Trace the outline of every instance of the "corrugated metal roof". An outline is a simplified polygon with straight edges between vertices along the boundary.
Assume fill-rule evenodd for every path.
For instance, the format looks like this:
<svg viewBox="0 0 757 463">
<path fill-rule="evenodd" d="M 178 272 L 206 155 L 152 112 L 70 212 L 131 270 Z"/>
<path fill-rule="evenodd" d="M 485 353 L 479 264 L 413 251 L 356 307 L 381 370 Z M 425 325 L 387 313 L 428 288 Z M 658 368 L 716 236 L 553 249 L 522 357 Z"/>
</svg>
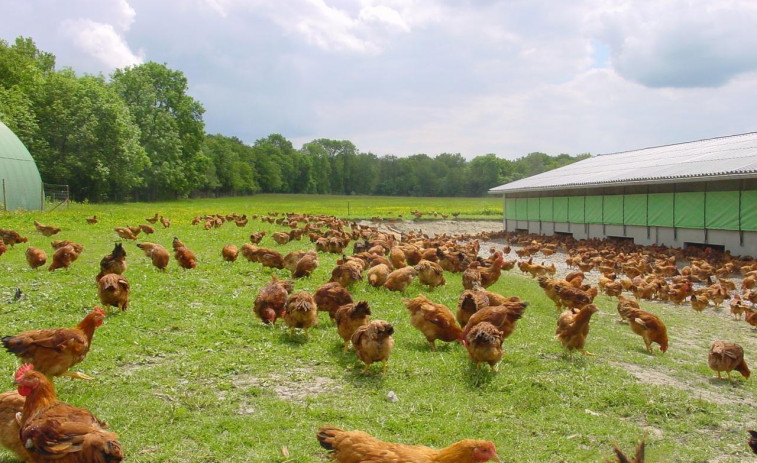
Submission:
<svg viewBox="0 0 757 463">
<path fill-rule="evenodd" d="M 628 183 L 662 183 L 670 181 L 692 180 L 716 177 L 750 177 L 757 178 L 757 132 L 677 144 L 595 156 L 560 168 L 493 188 L 488 191 L 492 194 L 509 193 L 537 190 L 545 190 L 581 188 L 618 185 Z"/>
</svg>

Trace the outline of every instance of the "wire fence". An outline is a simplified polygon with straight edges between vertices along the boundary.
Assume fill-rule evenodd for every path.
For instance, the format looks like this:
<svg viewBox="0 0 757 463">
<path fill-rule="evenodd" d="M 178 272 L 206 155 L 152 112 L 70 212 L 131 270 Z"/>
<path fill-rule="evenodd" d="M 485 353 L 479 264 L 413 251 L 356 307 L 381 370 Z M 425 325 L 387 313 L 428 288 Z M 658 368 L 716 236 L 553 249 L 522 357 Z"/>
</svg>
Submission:
<svg viewBox="0 0 757 463">
<path fill-rule="evenodd" d="M 45 199 L 45 203 L 51 207 L 50 211 L 62 206 L 68 207 L 69 203 L 70 195 L 69 185 L 63 185 L 43 183 L 43 188 Z"/>
</svg>

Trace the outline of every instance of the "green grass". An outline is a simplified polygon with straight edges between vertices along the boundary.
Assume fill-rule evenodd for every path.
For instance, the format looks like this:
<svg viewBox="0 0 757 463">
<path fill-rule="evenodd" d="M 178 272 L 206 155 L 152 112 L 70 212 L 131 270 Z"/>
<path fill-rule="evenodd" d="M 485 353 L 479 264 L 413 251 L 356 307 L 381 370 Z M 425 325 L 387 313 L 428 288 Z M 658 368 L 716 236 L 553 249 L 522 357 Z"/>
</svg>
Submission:
<svg viewBox="0 0 757 463">
<path fill-rule="evenodd" d="M 532 303 L 510 339 L 498 374 L 472 368 L 462 345 L 438 343 L 439 352 L 431 352 L 421 334 L 412 327 L 401 299 L 422 293 L 454 309 L 462 289 L 460 275 L 447 275 L 447 285 L 430 292 L 414 283 L 404 296 L 359 283 L 351 290 L 356 300 L 369 300 L 375 318 L 395 323 L 395 345 L 385 377 L 375 364 L 372 375 L 364 376 L 353 352 L 341 353 L 342 341 L 324 313 L 310 340 L 289 336 L 283 326 L 265 327 L 251 313 L 252 301 L 273 274 L 288 278 L 287 271 L 274 271 L 243 260 L 224 263 L 219 255 L 223 244 L 242 245 L 253 231 L 275 231 L 283 228 L 251 220 L 245 229 L 229 224 L 209 230 L 189 225 L 192 216 L 208 213 L 265 213 L 271 210 L 346 215 L 349 200 L 351 218 L 406 215 L 412 210 L 447 212 L 461 211 L 461 218 L 501 218 L 501 199 L 321 197 L 261 195 L 242 198 L 120 205 L 76 205 L 50 212 L 4 213 L 0 227 L 16 229 L 50 254 L 50 240 L 33 230 L 33 219 L 63 228 L 58 236 L 82 243 L 86 249 L 69 271 L 30 270 L 25 263 L 23 243 L 0 257 L 0 336 L 24 330 L 75 325 L 98 301 L 94 280 L 99 261 L 119 240 L 112 227 L 142 223 L 156 211 L 172 219 L 171 229 L 158 228 L 148 240 L 168 246 L 175 235 L 198 255 L 198 268 L 186 272 L 172 261 L 166 273 L 158 272 L 132 243 L 126 243 L 129 281 L 132 287 L 131 307 L 124 314 L 112 310 L 104 325 L 97 330 L 89 356 L 75 368 L 96 378 L 93 382 L 58 378 L 55 383 L 61 400 L 87 408 L 110 423 L 131 462 L 318 462 L 327 461 L 314 436 L 318 426 L 328 423 L 350 429 L 362 429 L 383 439 L 442 447 L 467 436 L 493 440 L 504 462 L 599 462 L 610 456 L 613 441 L 630 451 L 643 434 L 648 434 L 648 462 L 748 462 L 745 428 L 757 426 L 754 413 L 757 391 L 754 381 L 715 382 L 706 364 L 706 352 L 714 338 L 738 342 L 746 348 L 748 362 L 756 357 L 757 337 L 748 325 L 712 313 L 655 304 L 643 305 L 666 320 L 672 340 L 669 353 L 649 355 L 627 325 L 618 324 L 613 299 L 599 296 L 600 313 L 594 317 L 586 348 L 598 356 L 569 359 L 553 336 L 557 314 L 536 283 L 515 271 L 506 274 L 489 290 L 520 296 Z M 296 289 L 312 291 L 328 279 L 337 255 L 320 254 L 320 266 L 310 278 L 296 281 Z M 10 391 L 17 362 L 13 355 L 0 354 L 0 376 Z M 278 246 L 267 236 L 262 243 L 283 253 L 312 246 L 305 240 Z M 101 223 L 87 226 L 83 218 L 97 213 Z M 25 293 L 20 302 L 10 302 L 17 286 Z M 386 401 L 387 391 L 395 391 L 399 403 Z M 0 461 L 15 461 L 8 453 L 0 453 Z"/>
</svg>

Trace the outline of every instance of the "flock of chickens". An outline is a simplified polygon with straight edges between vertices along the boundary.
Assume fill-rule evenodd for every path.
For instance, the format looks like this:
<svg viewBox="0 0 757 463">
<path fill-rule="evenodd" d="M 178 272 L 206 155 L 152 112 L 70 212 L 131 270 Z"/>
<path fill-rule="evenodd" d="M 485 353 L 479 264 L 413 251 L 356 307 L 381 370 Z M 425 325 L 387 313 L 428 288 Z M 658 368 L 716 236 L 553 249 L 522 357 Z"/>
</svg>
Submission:
<svg viewBox="0 0 757 463">
<path fill-rule="evenodd" d="M 381 362 L 384 375 L 394 344 L 394 326 L 384 320 L 373 320 L 369 301 L 354 301 L 349 287 L 364 279 L 374 287 L 402 293 L 416 280 L 430 289 L 445 285 L 450 273 L 459 274 L 464 287 L 455 313 L 424 295 L 402 300 L 408 310 L 410 324 L 420 331 L 434 351 L 436 341 L 461 343 L 476 366 L 486 362 L 495 372 L 503 354 L 503 341 L 512 334 L 529 304 L 516 296 L 506 296 L 488 290 L 504 272 L 516 268 L 534 277 L 559 312 L 555 335 L 572 357 L 574 350 L 592 356 L 585 348 L 591 317 L 599 310 L 593 302 L 599 291 L 618 299 L 617 312 L 643 340 L 649 353 L 656 342 L 663 353 L 669 348 L 665 324 L 659 317 L 640 308 L 639 299 L 670 301 L 679 304 L 689 300 L 694 310 L 703 310 L 710 302 L 717 308 L 728 298 L 734 317 L 742 316 L 753 326 L 757 326 L 757 311 L 750 306 L 757 298 L 757 263 L 708 249 L 688 251 L 595 240 L 578 242 L 571 238 L 524 235 L 443 235 L 431 238 L 421 233 L 397 234 L 327 216 L 270 213 L 259 219 L 290 228 L 270 235 L 278 245 L 307 237 L 315 249 L 292 251 L 284 256 L 274 249 L 258 246 L 267 232 L 251 233 L 250 242 L 239 247 L 226 244 L 220 252 L 225 261 L 235 261 L 239 256 L 265 267 L 289 270 L 292 279 L 309 277 L 319 265 L 318 254 L 326 252 L 342 255 L 328 280 L 313 293 L 294 291 L 294 282 L 273 277 L 256 295 L 252 311 L 264 324 L 275 324 L 280 318 L 294 336 L 299 329 L 309 339 L 309 330 L 319 322 L 318 311 L 327 312 L 344 344 L 345 353 L 351 346 L 368 374 L 373 363 Z M 82 379 L 92 378 L 68 370 L 86 357 L 95 331 L 106 315 L 97 307 L 74 328 L 30 331 L 2 338 L 4 347 L 24 362 L 14 377 L 19 391 L 0 394 L 0 441 L 25 461 L 48 462 L 122 461 L 123 452 L 115 434 L 107 430 L 107 424 L 83 409 L 58 401 L 51 378 L 64 375 Z M 441 450 L 383 442 L 365 433 L 322 426 L 316 438 L 336 462 L 470 462 L 499 461 L 493 442 L 466 439 Z M 111 253 L 102 258 L 96 280 L 101 304 L 127 310 L 131 288 L 126 277 L 126 250 L 118 242 Z M 736 370 L 748 379 L 750 373 L 740 345 L 716 340 L 709 353 L 708 363 L 718 376 Z M 56 239 L 50 271 L 71 266 L 83 250 L 81 244 Z M 535 254 L 552 255 L 560 248 L 569 253 L 568 266 L 577 269 L 556 280 L 556 267 L 533 263 Z M 241 228 L 247 225 L 249 218 L 233 214 L 196 217 L 191 223 L 208 229 L 232 222 Z M 137 244 L 157 269 L 165 270 L 172 254 L 157 243 L 143 242 Z M 479 240 L 503 237 L 516 246 L 519 260 L 505 260 L 512 248 L 491 249 L 488 258 L 480 257 Z M 173 256 L 178 265 L 187 270 L 197 267 L 197 257 L 177 237 L 173 239 Z M 124 240 L 137 240 L 139 233 L 153 234 L 153 226 L 145 224 L 134 227 L 117 227 L 113 230 Z M 12 230 L 0 229 L 0 252 L 28 240 Z M 29 246 L 26 251 L 27 264 L 34 269 L 45 265 L 48 259 L 44 250 Z M 643 462 L 643 441 L 632 461 L 616 448 L 617 460 Z M 35 222 L 36 229 L 46 237 L 58 233 L 61 229 Z M 744 274 L 741 294 L 726 277 L 737 272 Z M 586 274 L 595 270 L 600 274 L 598 286 L 586 285 Z M 170 220 L 156 214 L 146 220 L 170 228 Z M 680 270 L 675 262 L 686 259 L 691 263 Z M 86 219 L 90 225 L 98 222 L 96 215 Z M 353 247 L 351 256 L 344 251 L 351 242 Z M 752 449 L 757 445 L 753 431 Z"/>
</svg>

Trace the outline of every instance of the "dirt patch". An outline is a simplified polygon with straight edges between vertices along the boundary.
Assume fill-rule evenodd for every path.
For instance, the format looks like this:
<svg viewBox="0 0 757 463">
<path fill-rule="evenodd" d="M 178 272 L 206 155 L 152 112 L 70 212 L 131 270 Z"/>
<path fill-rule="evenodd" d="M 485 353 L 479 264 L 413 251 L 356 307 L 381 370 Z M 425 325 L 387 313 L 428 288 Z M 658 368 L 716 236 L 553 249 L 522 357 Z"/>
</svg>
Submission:
<svg viewBox="0 0 757 463">
<path fill-rule="evenodd" d="M 314 375 L 311 369 L 300 368 L 296 368 L 288 372 L 286 376 L 276 373 L 272 373 L 264 377 L 255 377 L 247 375 L 238 376 L 232 383 L 236 387 L 242 389 L 253 387 L 263 388 L 267 390 L 272 390 L 280 399 L 292 401 L 300 403 L 305 403 L 309 397 L 313 397 L 324 393 L 331 392 L 340 389 L 334 380 L 330 378 Z M 247 411 L 247 413 L 252 413 L 252 411 Z"/>
</svg>

